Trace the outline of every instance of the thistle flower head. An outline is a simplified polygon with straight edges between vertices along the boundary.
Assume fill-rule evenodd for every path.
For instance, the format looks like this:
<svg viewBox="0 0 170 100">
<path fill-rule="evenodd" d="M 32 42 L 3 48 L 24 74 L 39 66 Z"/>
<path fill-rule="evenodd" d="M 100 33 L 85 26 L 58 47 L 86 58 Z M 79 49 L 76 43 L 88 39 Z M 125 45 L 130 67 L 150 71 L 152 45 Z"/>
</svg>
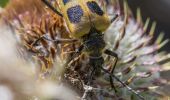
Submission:
<svg viewBox="0 0 170 100">
<path fill-rule="evenodd" d="M 168 67 L 169 58 L 169 54 L 157 51 L 169 41 L 167 40 L 162 41 L 162 33 L 155 42 L 151 42 L 153 41 L 153 36 L 156 25 L 154 21 L 148 35 L 146 32 L 149 22 L 149 17 L 143 25 L 140 13 L 140 11 L 138 8 L 137 15 L 137 19 L 135 20 L 132 16 L 126 3 L 124 3 L 124 14 L 119 17 L 110 27 L 106 32 L 106 37 L 105 37 L 108 42 L 108 48 L 112 49 L 113 50 L 119 55 L 119 59 L 118 64 L 115 70 L 115 74 L 119 76 L 122 80 L 126 80 L 124 81 L 130 84 L 128 85 L 132 87 L 135 89 L 141 91 L 146 91 L 144 92 L 140 93 L 144 95 L 145 99 L 152 99 L 150 98 L 156 99 L 163 94 L 159 94 L 159 87 L 166 83 L 165 80 L 160 77 L 160 72 L 164 69 L 165 65 L 160 62 L 164 62 Z M 132 97 L 134 96 L 130 96 L 129 92 L 128 92 L 124 90 L 120 92 L 125 96 L 122 97 L 126 97 L 130 99 L 136 99 Z M 151 96 L 154 92 L 155 96 L 155 97 Z"/>
<path fill-rule="evenodd" d="M 11 28 L 3 23 L 1 23 L 0 26 L 1 27 L 0 32 L 2 36 L 0 38 L 0 70 L 1 68 L 0 77 L 0 91 L 1 99 L 6 100 L 23 100 L 27 99 L 31 100 L 40 99 L 47 100 L 52 99 L 69 100 L 67 99 L 73 100 L 77 99 L 77 93 L 72 90 L 65 84 L 60 84 L 60 78 L 63 71 L 62 63 L 65 63 L 58 57 L 56 57 L 56 61 L 52 64 L 58 65 L 53 67 L 48 78 L 43 75 L 37 71 L 39 71 L 38 64 L 34 61 L 33 60 L 35 59 L 28 58 L 30 57 L 24 54 L 25 53 L 29 53 L 30 55 L 29 51 L 22 50 L 24 45 L 20 44 L 16 38 L 14 33 L 15 33 Z M 61 94 L 64 92 L 66 94 Z"/>
<path fill-rule="evenodd" d="M 36 76 L 38 73 L 38 79 L 43 80 L 48 82 L 48 79 L 52 80 L 52 82 L 58 82 L 61 84 L 67 84 L 73 88 L 74 88 L 74 97 L 80 95 L 79 98 L 83 95 L 84 90 L 89 90 L 93 92 L 91 97 L 87 99 L 121 99 L 134 100 L 138 99 L 133 93 L 129 92 L 127 88 L 115 80 L 113 81 L 118 93 L 114 93 L 114 89 L 110 89 L 110 82 L 108 74 L 103 72 L 98 76 L 94 76 L 94 84 L 89 87 L 84 84 L 88 81 L 89 73 L 91 70 L 91 66 L 89 66 L 89 62 L 88 56 L 84 52 L 80 55 L 75 58 L 67 65 L 65 65 L 66 61 L 73 57 L 76 50 L 77 50 L 81 43 L 80 41 L 69 43 L 60 43 L 56 40 L 60 38 L 72 39 L 67 31 L 67 27 L 63 18 L 59 16 L 54 13 L 49 9 L 44 7 L 42 3 L 38 1 L 32 1 L 29 3 L 35 5 L 31 8 L 29 6 L 21 10 L 17 8 L 24 5 L 21 0 L 18 4 L 12 4 L 9 6 L 7 6 L 7 10 L 4 14 L 9 21 L 10 24 L 14 30 L 15 34 L 20 45 L 19 49 L 21 54 L 24 59 L 29 60 L 27 59 L 35 60 L 34 64 L 35 64 L 34 68 L 36 71 Z M 124 3 L 123 10 L 121 9 L 117 0 L 106 0 L 106 2 L 99 0 L 99 2 L 102 7 L 112 19 L 118 13 L 119 17 L 115 19 L 108 29 L 105 33 L 105 40 L 107 44 L 106 48 L 108 48 L 113 51 L 117 53 L 119 58 L 115 69 L 113 74 L 125 83 L 141 94 L 146 99 L 157 99 L 162 96 L 165 96 L 165 94 L 159 91 L 162 85 L 167 84 L 165 80 L 160 77 L 160 72 L 164 70 L 169 66 L 169 62 L 170 54 L 163 52 L 159 52 L 157 51 L 169 41 L 167 40 L 162 41 L 162 33 L 155 42 L 152 42 L 154 31 L 156 25 L 154 22 L 151 28 L 149 33 L 147 33 L 149 22 L 148 18 L 143 25 L 141 18 L 140 12 L 138 9 L 137 15 L 137 19 L 134 18 L 129 9 L 127 3 Z M 105 62 L 102 67 L 110 71 L 115 62 L 114 58 L 103 54 Z M 42 92 L 37 92 L 40 94 L 38 98 L 44 97 Z M 14 5 L 15 9 L 11 11 L 10 9 L 11 5 Z M 49 84 L 45 85 L 47 90 L 51 88 Z M 53 6 L 58 6 L 56 2 L 53 2 Z M 51 92 L 48 96 L 55 96 Z M 10 16 L 8 12 L 12 12 Z M 43 87 L 44 85 L 42 81 Z M 56 92 L 55 90 L 52 92 Z"/>
</svg>

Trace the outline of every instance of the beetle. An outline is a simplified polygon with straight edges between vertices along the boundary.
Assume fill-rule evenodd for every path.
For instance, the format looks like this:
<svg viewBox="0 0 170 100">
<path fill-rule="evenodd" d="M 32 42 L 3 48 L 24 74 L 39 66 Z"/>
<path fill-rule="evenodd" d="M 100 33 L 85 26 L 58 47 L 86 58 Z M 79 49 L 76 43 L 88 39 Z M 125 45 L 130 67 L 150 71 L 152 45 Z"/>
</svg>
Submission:
<svg viewBox="0 0 170 100">
<path fill-rule="evenodd" d="M 71 37 L 76 38 L 72 40 L 65 39 L 61 39 L 55 40 L 61 42 L 67 41 L 72 42 L 70 41 L 75 41 L 75 39 L 81 40 L 82 44 L 73 56 L 73 59 L 76 55 L 80 55 L 82 51 L 87 53 L 87 54 L 89 58 L 89 64 L 93 69 L 89 78 L 87 85 L 90 85 L 92 80 L 93 75 L 94 75 L 102 70 L 110 75 L 110 81 L 111 85 L 114 89 L 116 91 L 112 78 L 116 79 L 118 81 L 130 91 L 136 94 L 140 99 L 144 100 L 145 99 L 134 90 L 124 83 L 118 78 L 113 74 L 112 74 L 115 68 L 118 59 L 118 55 L 114 52 L 108 49 L 105 49 L 106 44 L 104 40 L 104 32 L 110 25 L 115 19 L 117 16 L 111 19 L 110 20 L 107 14 L 107 13 L 103 11 L 97 2 L 97 0 L 58 0 L 59 4 L 59 7 L 60 11 L 59 11 L 51 5 L 51 3 L 46 0 L 42 0 L 42 2 L 48 6 L 48 7 L 65 20 L 67 27 Z M 114 64 L 111 72 L 103 68 L 102 66 L 104 63 L 104 59 L 102 55 L 103 53 L 107 55 L 111 56 L 115 58 L 115 64 Z"/>
</svg>

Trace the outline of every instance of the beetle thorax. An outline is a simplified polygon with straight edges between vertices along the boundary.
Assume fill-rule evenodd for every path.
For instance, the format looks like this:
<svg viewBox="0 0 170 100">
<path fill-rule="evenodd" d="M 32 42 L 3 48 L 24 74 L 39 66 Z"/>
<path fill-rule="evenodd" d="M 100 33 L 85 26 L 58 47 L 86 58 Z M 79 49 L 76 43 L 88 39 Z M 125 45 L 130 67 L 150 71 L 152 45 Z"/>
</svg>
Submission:
<svg viewBox="0 0 170 100">
<path fill-rule="evenodd" d="M 103 50 L 105 47 L 105 43 L 104 38 L 102 33 L 101 35 L 101 33 L 96 31 L 95 29 L 94 31 L 90 31 L 89 34 L 83 37 L 83 43 L 85 48 L 85 52 L 87 52 L 87 54 L 91 57 L 101 57 Z"/>
</svg>

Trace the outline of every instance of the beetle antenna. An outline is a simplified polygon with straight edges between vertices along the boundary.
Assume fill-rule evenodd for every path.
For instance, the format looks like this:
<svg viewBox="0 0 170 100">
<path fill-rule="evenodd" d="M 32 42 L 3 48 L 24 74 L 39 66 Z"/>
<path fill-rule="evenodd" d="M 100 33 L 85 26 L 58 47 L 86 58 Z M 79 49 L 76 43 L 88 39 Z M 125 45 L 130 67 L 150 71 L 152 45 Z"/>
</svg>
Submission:
<svg viewBox="0 0 170 100">
<path fill-rule="evenodd" d="M 134 90 L 126 84 L 123 82 L 117 77 L 113 74 L 112 74 L 108 71 L 102 67 L 99 67 L 106 73 L 107 73 L 114 78 L 124 86 L 130 91 L 137 95 L 141 100 L 145 100 L 143 96 L 141 96 L 138 92 Z"/>
<path fill-rule="evenodd" d="M 80 55 L 81 51 L 84 49 L 84 45 L 82 45 L 77 49 L 76 50 L 76 51 L 71 58 L 67 60 L 66 65 L 67 67 L 68 63 L 70 63 L 71 59 L 72 61 L 76 56 Z"/>
<path fill-rule="evenodd" d="M 63 17 L 63 15 L 55 8 L 46 0 L 42 0 L 42 2 L 46 5 L 54 12 L 60 16 Z"/>
</svg>

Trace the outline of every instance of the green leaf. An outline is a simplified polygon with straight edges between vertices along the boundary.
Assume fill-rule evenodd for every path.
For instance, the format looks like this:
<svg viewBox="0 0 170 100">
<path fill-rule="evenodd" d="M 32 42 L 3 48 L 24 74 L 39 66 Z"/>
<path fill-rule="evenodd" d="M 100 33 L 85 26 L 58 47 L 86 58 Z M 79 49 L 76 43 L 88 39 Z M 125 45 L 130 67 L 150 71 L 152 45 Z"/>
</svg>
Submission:
<svg viewBox="0 0 170 100">
<path fill-rule="evenodd" d="M 9 0 L 0 0 L 0 6 L 3 7 L 6 5 Z"/>
</svg>

